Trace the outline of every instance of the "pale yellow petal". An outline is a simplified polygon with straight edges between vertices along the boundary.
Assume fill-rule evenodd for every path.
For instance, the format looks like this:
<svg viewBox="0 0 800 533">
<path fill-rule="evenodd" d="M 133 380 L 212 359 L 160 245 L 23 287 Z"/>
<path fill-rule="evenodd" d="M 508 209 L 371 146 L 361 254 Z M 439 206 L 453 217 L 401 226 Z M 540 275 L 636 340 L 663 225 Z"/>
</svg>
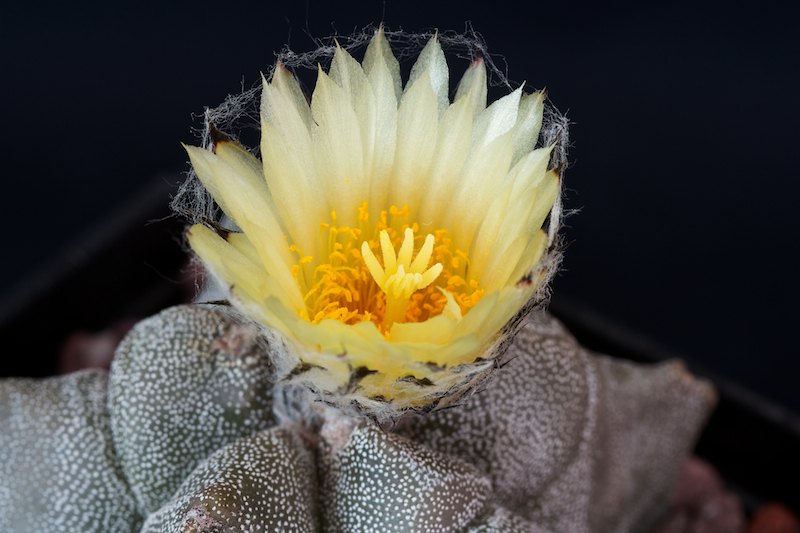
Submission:
<svg viewBox="0 0 800 533">
<path fill-rule="evenodd" d="M 365 199 L 369 197 L 370 184 L 376 157 L 380 160 L 378 164 L 383 164 L 385 157 L 384 153 L 376 153 L 377 134 L 381 125 L 379 121 L 387 118 L 378 114 L 376 97 L 371 84 L 359 63 L 346 51 L 337 45 L 336 50 L 329 74 L 330 78 L 341 87 L 348 96 L 358 119 L 362 150 L 363 166 L 363 177 L 359 194 L 360 198 Z M 379 149 L 383 150 L 384 146 L 380 145 Z"/>
<path fill-rule="evenodd" d="M 477 116 L 486 109 L 487 101 L 487 78 L 485 65 L 483 59 L 479 58 L 470 65 L 460 81 L 454 99 L 456 103 L 463 97 L 468 98 L 472 108 L 473 116 Z"/>
<path fill-rule="evenodd" d="M 554 145 L 548 147 L 537 149 L 524 155 L 512 168 L 509 172 L 503 184 L 514 183 L 514 189 L 513 196 L 518 196 L 522 191 L 532 187 L 537 187 L 545 178 L 551 155 Z"/>
<path fill-rule="evenodd" d="M 215 149 L 216 155 L 231 167 L 237 173 L 262 191 L 263 198 L 267 203 L 270 210 L 276 218 L 281 226 L 282 230 L 285 234 L 286 228 L 279 216 L 279 212 L 269 191 L 263 172 L 263 166 L 262 162 L 235 142 L 221 142 L 216 144 Z"/>
<path fill-rule="evenodd" d="M 351 227 L 356 226 L 358 208 L 364 200 L 362 196 L 364 176 L 362 144 L 358 119 L 346 92 L 334 82 L 320 69 L 311 105 L 312 113 L 318 126 L 313 139 L 317 174 L 320 178 L 322 187 L 332 209 L 340 216 L 339 223 Z"/>
<path fill-rule="evenodd" d="M 530 232 L 538 229 L 531 230 L 528 222 L 534 209 L 536 194 L 530 194 L 545 180 L 552 147 L 535 150 L 526 155 L 509 172 L 504 181 L 502 192 L 491 206 L 475 237 L 474 246 L 470 253 L 471 276 L 475 279 L 481 279 L 484 267 L 490 255 L 500 253 L 512 241 L 518 238 L 522 232 Z M 499 250 L 492 251 L 495 246 L 500 246 Z M 545 198 L 552 197 L 547 192 Z"/>
<path fill-rule="evenodd" d="M 232 233 L 227 234 L 226 240 L 229 244 L 248 259 L 263 268 L 260 257 L 256 248 L 244 233 Z"/>
<path fill-rule="evenodd" d="M 235 294 L 248 297 L 250 301 L 265 309 L 261 311 L 267 315 L 273 314 L 264 304 L 268 298 L 276 298 L 282 306 L 289 308 L 293 307 L 291 298 L 277 281 L 268 274 L 266 270 L 208 228 L 197 223 L 187 233 L 187 237 L 192 248 L 209 268 L 218 276 L 230 285 Z"/>
<path fill-rule="evenodd" d="M 458 322 L 459 321 L 442 315 L 439 315 L 424 322 L 416 323 L 396 323 L 392 326 L 390 335 L 392 342 L 422 342 L 441 345 L 451 341 L 452 334 Z"/>
<path fill-rule="evenodd" d="M 480 225 L 470 252 L 470 269 L 469 274 L 471 279 L 480 280 L 485 265 L 493 248 L 503 222 L 508 213 L 508 206 L 512 196 L 513 188 L 513 183 L 508 183 L 497 197 Z M 526 229 L 526 223 L 520 224 Z M 523 220 L 527 221 L 527 217 Z"/>
<path fill-rule="evenodd" d="M 319 227 L 319 221 L 326 219 L 330 212 L 327 200 L 317 182 L 316 171 L 313 166 L 313 159 L 303 160 L 304 149 L 297 150 L 298 145 L 293 143 L 275 127 L 266 121 L 262 121 L 261 146 L 265 178 L 282 222 L 287 227 L 293 242 L 302 244 L 315 242 Z M 304 250 L 309 253 L 314 251 Z"/>
<path fill-rule="evenodd" d="M 387 351 L 387 345 L 389 345 L 371 322 L 362 323 L 355 326 L 349 326 L 334 320 L 325 320 L 316 325 L 298 318 L 293 322 L 288 322 L 304 345 L 316 345 L 317 349 L 307 350 L 300 355 L 305 361 L 323 366 L 330 372 L 340 374 L 339 380 L 346 382 L 352 369 L 363 366 L 389 375 L 394 374 L 412 362 L 409 351 L 393 345 Z M 375 353 L 382 353 L 384 357 L 375 358 Z M 286 320 L 290 321 L 294 318 L 287 315 Z"/>
<path fill-rule="evenodd" d="M 522 93 L 522 86 L 516 90 L 493 103 L 474 119 L 473 133 L 471 151 L 479 151 L 500 136 L 512 130 L 517 121 L 520 100 Z"/>
<path fill-rule="evenodd" d="M 512 158 L 512 166 L 516 164 L 523 156 L 533 150 L 538 139 L 542 123 L 543 112 L 544 106 L 543 102 L 544 96 L 543 92 L 537 92 L 522 97 L 519 104 L 519 110 L 514 135 L 514 154 Z"/>
<path fill-rule="evenodd" d="M 353 58 L 349 53 L 340 46 L 337 41 L 333 59 L 328 74 L 329 78 L 342 88 L 349 98 L 353 108 L 357 107 L 356 103 L 361 97 L 367 88 L 367 78 L 360 63 Z"/>
<path fill-rule="evenodd" d="M 289 82 L 296 84 L 293 78 L 287 79 L 285 74 L 278 69 L 271 85 L 264 80 L 261 110 L 262 119 L 261 152 L 265 178 L 282 222 L 289 230 L 292 240 L 297 243 L 313 243 L 317 235 L 320 219 L 330 213 L 327 200 L 318 182 L 314 160 L 311 132 L 304 116 L 306 112 L 311 116 L 307 104 L 293 102 Z"/>
<path fill-rule="evenodd" d="M 469 254 L 475 232 L 502 189 L 504 179 L 507 174 L 513 150 L 512 131 L 508 131 L 481 149 L 471 152 L 462 170 L 458 185 L 444 215 L 442 225 L 450 230 L 458 248 Z"/>
<path fill-rule="evenodd" d="M 523 278 L 527 277 L 540 261 L 547 247 L 547 233 L 540 229 L 529 241 L 525 250 L 519 260 L 516 267 L 509 277 L 508 283 L 526 283 Z M 533 284 L 536 281 L 532 279 L 526 282 Z"/>
<path fill-rule="evenodd" d="M 258 251 L 266 271 L 279 282 L 286 292 L 292 296 L 295 304 L 302 301 L 298 288 L 291 274 L 290 266 L 293 260 L 280 226 L 270 210 L 263 182 L 255 182 L 235 172 L 232 167 L 211 152 L 195 147 L 185 146 L 198 176 L 212 194 L 216 191 L 227 209 L 226 213 L 249 237 Z"/>
<path fill-rule="evenodd" d="M 364 71 L 368 77 L 372 80 L 372 73 L 377 66 L 381 64 L 385 67 L 390 77 L 392 86 L 395 94 L 395 101 L 399 102 L 402 96 L 402 83 L 399 63 L 393 54 L 382 26 L 378 30 L 368 46 L 362 63 Z"/>
<path fill-rule="evenodd" d="M 498 301 L 500 294 L 499 292 L 492 292 L 486 294 L 476 305 L 467 312 L 459 323 L 452 335 L 456 338 L 470 334 L 477 334 L 479 343 L 483 343 L 489 340 L 487 331 L 483 331 L 481 326 L 487 322 L 492 314 Z M 493 335 L 496 334 L 498 330 L 496 329 L 489 334 Z"/>
<path fill-rule="evenodd" d="M 267 117 L 270 121 L 269 113 L 275 113 L 296 111 L 297 114 L 309 130 L 312 128 L 313 122 L 308 100 L 302 90 L 297 80 L 292 73 L 281 64 L 278 64 L 273 74 L 271 85 L 281 94 L 286 98 L 281 105 L 288 103 L 292 105 L 293 109 L 276 110 L 272 109 L 267 109 Z M 279 127 L 280 120 L 276 122 L 270 122 Z"/>
<path fill-rule="evenodd" d="M 187 237 L 192 248 L 208 267 L 230 285 L 237 286 L 255 299 L 260 300 L 267 296 L 266 282 L 270 277 L 264 268 L 240 252 L 210 229 L 200 224 L 195 224 L 187 233 Z"/>
<path fill-rule="evenodd" d="M 527 233 L 519 236 L 511 242 L 503 242 L 493 248 L 493 253 L 490 254 L 480 280 L 480 286 L 488 292 L 498 291 L 508 285 L 511 274 L 515 269 L 527 246 L 529 239 Z"/>
<path fill-rule="evenodd" d="M 473 331 L 461 336 L 453 336 L 450 341 L 442 345 L 421 342 L 411 343 L 392 343 L 399 348 L 403 348 L 407 350 L 412 360 L 424 364 L 432 364 L 445 367 L 451 367 L 461 362 L 457 357 L 466 355 L 469 359 L 474 360 L 476 355 L 473 353 L 480 347 L 480 343 Z"/>
<path fill-rule="evenodd" d="M 394 323 L 390 332 L 391 341 L 395 343 L 410 342 L 421 342 L 441 345 L 454 340 L 452 336 L 462 317 L 460 308 L 451 293 L 441 290 L 447 299 L 444 311 L 439 315 L 424 322 L 416 323 Z"/>
<path fill-rule="evenodd" d="M 406 93 L 426 72 L 429 77 L 429 81 L 436 96 L 438 110 L 439 114 L 443 113 L 450 104 L 449 97 L 449 70 L 437 35 L 433 35 L 420 54 L 411 71 L 406 89 Z"/>
<path fill-rule="evenodd" d="M 190 146 L 182 143 L 182 145 L 189 155 L 193 170 L 198 177 L 205 188 L 211 195 L 214 200 L 228 217 L 231 218 L 231 207 L 227 205 L 225 199 L 217 186 L 217 181 L 214 176 L 209 160 L 205 155 L 195 151 L 202 150 L 199 148 Z M 192 158 L 192 153 L 198 153 L 196 157 Z"/>
<path fill-rule="evenodd" d="M 419 201 L 436 146 L 438 119 L 436 96 L 432 90 L 428 73 L 426 70 L 419 79 L 406 91 L 398 110 L 397 143 L 391 185 L 390 202 L 399 208 L 409 207 L 412 221 L 415 217 Z"/>
<path fill-rule="evenodd" d="M 527 226 L 529 233 L 533 233 L 540 229 L 547 216 L 550 212 L 559 193 L 560 187 L 560 179 L 558 174 L 554 171 L 550 170 L 545 175 L 538 187 L 538 191 L 534 205 L 528 220 Z"/>
<path fill-rule="evenodd" d="M 493 339 L 497 334 L 517 313 L 520 309 L 528 300 L 535 290 L 535 287 L 529 286 L 519 287 L 512 285 L 492 293 L 495 297 L 490 312 L 486 313 L 484 320 L 480 322 L 474 330 L 479 340 L 485 343 Z M 486 298 L 485 296 L 465 317 L 465 320 Z"/>
<path fill-rule="evenodd" d="M 477 228 L 502 189 L 504 179 L 508 172 L 513 151 L 513 134 L 521 93 L 521 88 L 495 102 L 476 118 L 474 122 L 469 155 L 465 163 L 452 199 L 448 204 L 443 220 L 444 227 L 452 228 L 451 234 L 455 240 L 459 249 L 468 252 Z"/>
<path fill-rule="evenodd" d="M 488 291 L 496 290 L 505 285 L 514 282 L 510 277 L 528 244 L 530 235 L 536 235 L 550 210 L 558 190 L 558 180 L 554 172 L 548 172 L 539 181 L 538 186 L 529 188 L 513 198 L 508 207 L 508 212 L 486 261 L 485 268 L 479 281 L 481 287 Z"/>
<path fill-rule="evenodd" d="M 375 100 L 375 118 L 376 124 L 375 137 L 372 143 L 371 168 L 365 166 L 365 172 L 371 173 L 369 203 L 369 210 L 373 215 L 372 221 L 374 222 L 381 210 L 386 210 L 390 207 L 387 203 L 390 189 L 390 183 L 395 156 L 397 133 L 398 97 L 399 85 L 395 86 L 395 82 L 385 61 L 380 56 L 370 70 L 365 69 L 373 91 Z"/>
<path fill-rule="evenodd" d="M 441 117 L 438 127 L 436 147 L 428 178 L 424 184 L 423 194 L 417 219 L 423 229 L 428 228 L 432 230 L 438 227 L 457 185 L 460 173 L 468 156 L 472 130 L 472 107 L 468 99 L 461 99 L 449 107 Z"/>
</svg>

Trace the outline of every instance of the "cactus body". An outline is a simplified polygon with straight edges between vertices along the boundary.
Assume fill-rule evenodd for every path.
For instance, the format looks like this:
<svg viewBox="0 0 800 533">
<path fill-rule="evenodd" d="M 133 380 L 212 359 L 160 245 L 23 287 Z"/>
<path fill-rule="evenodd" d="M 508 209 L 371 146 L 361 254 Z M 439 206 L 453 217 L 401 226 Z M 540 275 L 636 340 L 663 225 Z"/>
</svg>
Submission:
<svg viewBox="0 0 800 533">
<path fill-rule="evenodd" d="M 181 306 L 169 309 L 138 324 L 118 348 L 111 371 L 109 387 L 109 406 L 115 443 L 123 468 L 144 515 L 157 510 L 172 496 L 180 484 L 198 463 L 223 446 L 235 440 L 275 425 L 272 413 L 271 390 L 274 380 L 267 353 L 256 345 L 251 331 L 224 319 L 221 315 L 196 306 Z"/>
<path fill-rule="evenodd" d="M 520 333 L 506 355 L 507 363 L 481 393 L 473 395 L 463 407 L 429 415 L 418 422 L 402 426 L 399 432 L 418 442 L 477 466 L 492 479 L 494 501 L 515 513 L 553 531 L 587 532 L 592 531 L 621 532 L 646 530 L 666 507 L 667 499 L 682 462 L 716 399 L 710 384 L 694 378 L 677 362 L 651 366 L 639 365 L 594 355 L 584 350 L 556 319 L 544 314 L 537 314 Z"/>
<path fill-rule="evenodd" d="M 270 532 L 289 531 L 301 533 L 311 533 L 318 530 L 317 507 L 316 472 L 313 457 L 297 433 L 281 428 L 274 428 L 239 440 L 220 449 L 195 469 L 179 487 L 174 497 L 162 508 L 148 517 L 141 533 L 191 532 L 196 533 L 249 532 Z"/>
<path fill-rule="evenodd" d="M 385 433 L 376 427 L 368 426 L 353 431 L 346 445 L 335 453 L 325 477 L 323 497 L 325 532 L 359 533 L 398 532 L 429 532 L 434 533 L 459 532 L 482 510 L 491 492 L 491 481 L 472 467 L 399 436 Z"/>
<path fill-rule="evenodd" d="M 506 509 L 501 507 L 492 508 L 480 517 L 471 523 L 464 533 L 552 533 L 512 513 Z"/>
<path fill-rule="evenodd" d="M 585 351 L 554 318 L 538 313 L 518 334 L 492 380 L 481 390 L 450 409 L 404 417 L 390 432 L 310 400 L 312 393 L 291 396 L 292 387 L 278 386 L 270 361 L 271 347 L 217 311 L 181 305 L 140 323 L 119 347 L 110 377 L 106 412 L 106 374 L 87 372 L 46 380 L 7 380 L 0 383 L 0 527 L 9 532 L 74 529 L 82 531 L 137 532 L 146 517 L 144 532 L 186 533 L 279 530 L 357 532 L 385 531 L 510 532 L 645 532 L 659 518 L 681 465 L 715 399 L 711 386 L 690 376 L 678 362 L 649 366 L 623 362 Z M 270 409 L 280 405 L 281 426 Z"/>
<path fill-rule="evenodd" d="M 106 406 L 107 372 L 90 370 L 45 380 L 19 379 L 0 380 L 0 530 L 5 533 L 78 531 L 82 533 L 129 533 L 141 523 L 132 494 L 124 478 L 112 443 L 109 417 Z"/>
</svg>

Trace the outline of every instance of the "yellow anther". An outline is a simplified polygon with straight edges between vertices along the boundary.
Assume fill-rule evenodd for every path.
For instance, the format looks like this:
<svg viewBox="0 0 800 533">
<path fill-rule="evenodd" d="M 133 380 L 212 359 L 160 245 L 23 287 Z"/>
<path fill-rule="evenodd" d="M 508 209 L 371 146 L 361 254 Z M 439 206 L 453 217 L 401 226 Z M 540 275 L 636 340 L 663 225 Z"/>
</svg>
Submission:
<svg viewBox="0 0 800 533">
<path fill-rule="evenodd" d="M 396 217 L 407 217 L 409 214 L 409 209 L 407 205 L 400 209 L 399 209 L 395 206 L 391 206 L 391 207 L 389 211 L 390 214 Z"/>
<path fill-rule="evenodd" d="M 454 275 L 448 279 L 448 285 L 453 287 L 457 287 L 465 285 L 467 283 L 460 276 Z"/>
</svg>

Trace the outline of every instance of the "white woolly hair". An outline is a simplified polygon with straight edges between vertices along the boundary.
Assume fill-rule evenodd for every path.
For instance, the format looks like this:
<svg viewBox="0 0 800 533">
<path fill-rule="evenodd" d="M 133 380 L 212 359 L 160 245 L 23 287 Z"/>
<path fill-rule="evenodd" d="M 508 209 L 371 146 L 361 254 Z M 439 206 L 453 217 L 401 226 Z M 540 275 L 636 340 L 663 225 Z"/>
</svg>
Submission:
<svg viewBox="0 0 800 533">
<path fill-rule="evenodd" d="M 488 355 L 460 372 L 463 379 L 446 396 L 423 411 L 450 407 L 481 388 L 502 363 L 503 355 L 529 313 L 549 302 L 549 285 L 561 262 L 562 241 L 558 233 L 564 214 L 561 192 L 559 193 L 547 221 L 548 249 L 531 277 L 542 276 L 539 288 L 530 300 L 482 352 Z M 503 57 L 490 54 L 482 37 L 468 25 L 464 33 L 430 31 L 418 33 L 383 29 L 392 49 L 402 68 L 416 58 L 432 36 L 436 34 L 453 70 L 452 57 L 470 62 L 481 58 L 486 66 L 489 87 L 506 87 L 510 93 L 517 85 L 508 78 L 506 72 L 497 66 L 499 62 L 505 65 Z M 235 95 L 230 95 L 218 107 L 205 109 L 202 129 L 197 130 L 200 145 L 211 150 L 221 135 L 235 140 L 260 130 L 260 100 L 262 85 L 260 81 L 255 86 Z M 293 71 L 303 84 L 304 71 L 312 71 L 329 66 L 338 45 L 358 58 L 360 50 L 365 49 L 379 28 L 369 26 L 348 36 L 335 34 L 323 39 L 315 39 L 316 50 L 299 53 L 285 46 L 266 75 L 269 80 L 279 64 Z M 192 223 L 200 223 L 221 232 L 237 230 L 221 210 L 192 169 L 172 200 L 171 208 Z M 569 143 L 569 121 L 546 98 L 542 124 L 536 148 L 554 145 L 549 167 L 559 172 L 563 189 L 563 175 L 566 168 Z M 315 395 L 324 402 L 335 405 L 348 414 L 360 417 L 367 416 L 377 422 L 396 420 L 400 413 L 390 405 L 375 405 L 366 412 L 349 397 L 333 397 L 312 386 Z M 212 275 L 208 276 L 202 294 L 196 301 L 223 299 L 228 296 Z M 279 373 L 287 374 L 292 370 L 289 360 L 276 361 Z M 250 320 L 233 308 L 228 308 L 232 319 L 244 322 Z M 257 142 L 255 147 L 247 147 L 254 155 L 259 156 L 259 147 Z M 310 93 L 306 88 L 307 99 Z"/>
</svg>

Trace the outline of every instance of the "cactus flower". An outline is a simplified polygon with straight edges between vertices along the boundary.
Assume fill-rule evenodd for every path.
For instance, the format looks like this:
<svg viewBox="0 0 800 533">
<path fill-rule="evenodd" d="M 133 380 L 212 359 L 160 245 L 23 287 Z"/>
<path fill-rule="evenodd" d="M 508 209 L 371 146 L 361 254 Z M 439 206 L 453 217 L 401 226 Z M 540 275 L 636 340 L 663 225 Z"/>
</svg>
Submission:
<svg viewBox="0 0 800 533">
<path fill-rule="evenodd" d="M 328 73 L 320 69 L 310 105 L 292 74 L 279 63 L 269 82 L 264 78 L 261 107 L 261 160 L 233 141 L 216 142 L 213 151 L 186 145 L 195 173 L 239 231 L 225 234 L 198 223 L 187 232 L 190 245 L 211 272 L 229 288 L 230 301 L 244 314 L 282 337 L 284 346 L 278 364 L 291 379 L 304 382 L 329 401 L 375 414 L 431 407 L 474 382 L 492 368 L 510 322 L 541 296 L 553 256 L 558 214 L 548 218 L 560 191 L 560 178 L 551 163 L 552 146 L 536 147 L 542 123 L 543 93 L 523 94 L 521 87 L 487 106 L 487 73 L 481 58 L 472 63 L 459 82 L 452 103 L 449 97 L 449 70 L 438 38 L 434 35 L 421 52 L 404 87 L 398 62 L 382 29 L 377 31 L 360 63 L 338 45 Z"/>
</svg>

